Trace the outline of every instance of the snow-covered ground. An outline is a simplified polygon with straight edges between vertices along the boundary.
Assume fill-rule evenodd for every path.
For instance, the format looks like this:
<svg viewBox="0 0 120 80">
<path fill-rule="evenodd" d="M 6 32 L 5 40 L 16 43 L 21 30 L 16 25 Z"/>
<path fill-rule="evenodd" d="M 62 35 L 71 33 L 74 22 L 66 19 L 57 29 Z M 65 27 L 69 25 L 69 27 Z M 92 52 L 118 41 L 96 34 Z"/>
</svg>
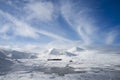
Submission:
<svg viewBox="0 0 120 80">
<path fill-rule="evenodd" d="M 5 57 L 5 55 L 1 55 L 0 56 L 4 56 L 0 59 L 0 68 L 1 68 L 5 69 L 1 66 L 1 62 L 5 62 L 7 63 L 2 66 L 7 65 L 6 69 L 9 69 L 4 73 L 6 74 L 2 74 L 2 71 L 0 75 L 0 80 L 120 80 L 120 54 L 115 52 L 104 51 L 94 50 L 86 50 L 78 48 L 74 48 L 69 50 L 53 49 L 45 53 L 43 53 L 39 54 L 38 58 L 30 58 L 16 59 Z M 59 61 L 54 60 L 48 61 L 48 59 L 49 59 L 62 59 Z M 6 64 L 9 62 L 10 66 Z M 1 54 L 2 54 L 2 52 L 0 53 Z M 70 53 L 70 57 L 69 55 Z"/>
</svg>

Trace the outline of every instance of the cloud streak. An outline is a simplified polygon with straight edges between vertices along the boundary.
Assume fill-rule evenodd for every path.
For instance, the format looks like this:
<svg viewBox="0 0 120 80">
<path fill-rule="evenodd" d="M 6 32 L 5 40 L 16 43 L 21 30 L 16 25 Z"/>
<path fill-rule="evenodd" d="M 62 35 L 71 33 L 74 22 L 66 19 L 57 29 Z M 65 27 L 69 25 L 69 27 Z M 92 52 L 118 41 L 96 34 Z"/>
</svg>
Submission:
<svg viewBox="0 0 120 80">
<path fill-rule="evenodd" d="M 6 40 L 7 40 L 11 37 L 7 35 L 7 31 L 8 32 L 10 28 L 9 24 L 6 24 L 1 27 L 0 28 L 0 38 Z"/>
<path fill-rule="evenodd" d="M 24 37 L 28 37 L 35 38 L 39 36 L 36 32 L 34 28 L 30 27 L 25 23 L 21 21 L 19 21 L 19 20 L 8 13 L 6 12 L 4 12 L 0 10 L 0 13 L 9 20 L 15 25 L 14 28 L 15 33 L 14 31 L 15 35 L 23 36 Z"/>
<path fill-rule="evenodd" d="M 109 45 L 113 43 L 114 43 L 115 40 L 118 34 L 117 31 L 111 31 L 107 33 L 105 42 L 107 42 L 105 43 Z"/>
<path fill-rule="evenodd" d="M 95 38 L 94 33 L 95 35 L 95 30 L 97 30 L 93 23 L 94 21 L 94 19 L 91 19 L 91 18 L 89 14 L 91 11 L 91 9 L 85 7 L 85 8 L 80 9 L 76 6 L 74 6 L 78 4 L 74 3 L 73 3 L 69 1 L 64 2 L 60 3 L 62 4 L 61 9 L 62 14 L 67 22 L 68 22 L 69 26 L 70 24 L 71 26 L 79 35 L 79 36 L 84 43 L 84 44 L 88 45 L 94 42 L 93 39 L 93 35 Z"/>
<path fill-rule="evenodd" d="M 69 40 L 65 38 L 60 36 L 44 30 L 39 30 L 35 28 L 34 28 L 28 24 L 20 20 L 19 20 L 13 16 L 8 13 L 4 12 L 0 10 L 0 14 L 1 14 L 7 18 L 9 20 L 15 25 L 14 27 L 15 33 L 14 31 L 15 35 L 18 35 L 24 37 L 38 38 L 40 37 L 39 34 L 42 34 L 51 38 L 58 40 L 64 40 L 62 41 L 66 40 L 64 41 L 69 41 Z"/>
<path fill-rule="evenodd" d="M 47 21 L 51 21 L 53 19 L 54 13 L 54 7 L 52 3 L 48 1 L 49 2 L 38 1 L 34 1 L 36 2 L 32 2 L 26 5 L 25 8 L 25 9 L 28 13 L 29 14 L 28 19 L 32 19 L 37 18 L 42 21 L 46 22 Z"/>
</svg>

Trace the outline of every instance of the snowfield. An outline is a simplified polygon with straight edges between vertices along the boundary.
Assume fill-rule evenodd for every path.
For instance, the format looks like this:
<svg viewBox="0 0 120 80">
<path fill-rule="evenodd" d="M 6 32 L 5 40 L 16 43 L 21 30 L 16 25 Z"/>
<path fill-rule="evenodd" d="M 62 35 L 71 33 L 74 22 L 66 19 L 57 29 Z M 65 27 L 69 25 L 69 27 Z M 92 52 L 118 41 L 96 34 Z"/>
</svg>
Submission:
<svg viewBox="0 0 120 80">
<path fill-rule="evenodd" d="M 45 53 L 40 53 L 39 55 L 37 54 L 29 53 L 14 51 L 14 53 L 17 57 L 21 54 L 22 54 L 20 58 L 12 57 L 13 54 L 11 50 L 9 54 L 9 50 L 0 50 L 0 80 L 120 80 L 120 54 L 115 52 L 102 50 L 95 50 L 91 49 L 87 50 L 80 48 L 76 47 L 78 48 L 73 48 L 68 50 L 56 49 L 52 49 Z M 49 61 L 48 59 L 53 59 Z M 60 60 L 55 60 L 57 59 L 62 59 Z M 6 53 L 7 51 L 7 55 Z M 22 57 L 23 55 L 23 59 Z M 34 55 L 34 59 L 33 57 Z M 10 55 L 12 56 L 9 56 Z M 27 56 L 24 56 L 25 55 Z M 30 57 L 27 57 L 28 56 Z"/>
</svg>

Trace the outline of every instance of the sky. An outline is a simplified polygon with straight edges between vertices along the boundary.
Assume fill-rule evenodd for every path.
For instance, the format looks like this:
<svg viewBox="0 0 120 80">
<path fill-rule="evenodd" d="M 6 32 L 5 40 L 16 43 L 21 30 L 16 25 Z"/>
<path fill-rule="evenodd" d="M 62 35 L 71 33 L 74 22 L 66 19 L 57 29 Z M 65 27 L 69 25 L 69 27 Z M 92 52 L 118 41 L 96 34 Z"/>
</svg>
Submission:
<svg viewBox="0 0 120 80">
<path fill-rule="evenodd" d="M 73 46 L 88 45 L 86 46 L 95 45 L 120 45 L 120 1 L 118 0 L 0 0 L 0 45 L 1 47 L 5 47 L 12 48 L 12 47 L 17 48 L 23 48 L 27 50 L 39 47 L 42 47 L 47 45 L 47 47 L 52 47 L 50 46 L 58 47 Z"/>
</svg>

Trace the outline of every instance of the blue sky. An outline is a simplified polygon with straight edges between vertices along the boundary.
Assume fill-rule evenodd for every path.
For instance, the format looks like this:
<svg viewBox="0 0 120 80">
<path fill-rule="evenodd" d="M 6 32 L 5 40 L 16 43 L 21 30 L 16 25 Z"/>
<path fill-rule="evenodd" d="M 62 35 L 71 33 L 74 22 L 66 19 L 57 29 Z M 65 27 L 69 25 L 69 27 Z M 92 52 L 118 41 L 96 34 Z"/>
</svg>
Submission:
<svg viewBox="0 0 120 80">
<path fill-rule="evenodd" d="M 13 47 L 14 46 L 35 46 L 54 45 L 61 45 L 66 43 L 66 45 L 119 45 L 120 43 L 120 37 L 119 39 L 120 33 L 120 1 L 118 0 L 0 0 L 0 45 L 3 46 Z"/>
</svg>

